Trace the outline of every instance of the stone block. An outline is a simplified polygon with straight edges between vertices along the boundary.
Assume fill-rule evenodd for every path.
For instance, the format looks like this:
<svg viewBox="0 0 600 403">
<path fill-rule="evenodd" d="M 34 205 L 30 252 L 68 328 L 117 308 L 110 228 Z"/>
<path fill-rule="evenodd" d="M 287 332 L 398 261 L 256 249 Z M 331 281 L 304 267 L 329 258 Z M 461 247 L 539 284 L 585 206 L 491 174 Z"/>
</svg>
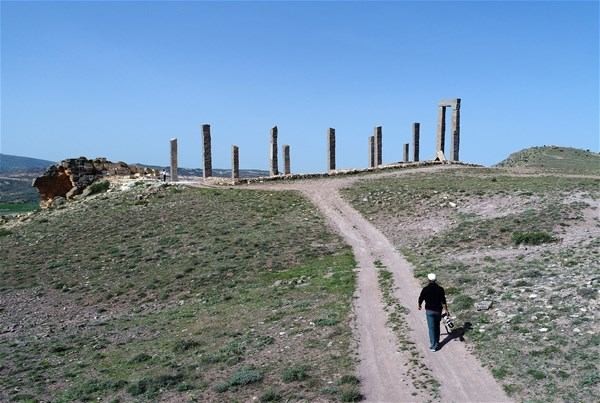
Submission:
<svg viewBox="0 0 600 403">
<path fill-rule="evenodd" d="M 331 171 L 336 169 L 336 149 L 335 128 L 328 128 L 327 138 L 328 150 L 327 156 L 328 160 L 328 170 Z"/>
<path fill-rule="evenodd" d="M 418 162 L 420 158 L 419 151 L 420 153 L 420 123 L 414 121 L 413 126 L 413 160 L 414 162 Z"/>
<path fill-rule="evenodd" d="M 209 124 L 202 125 L 203 141 L 203 177 L 206 178 L 212 177 L 212 162 L 211 139 L 211 129 Z"/>
<path fill-rule="evenodd" d="M 278 137 L 278 129 L 276 125 L 271 129 L 270 138 L 270 175 L 275 176 L 279 175 L 278 166 L 278 147 L 277 143 Z"/>
<path fill-rule="evenodd" d="M 291 175 L 291 171 L 290 152 L 290 146 L 288 145 L 284 145 L 282 146 L 282 150 L 284 161 L 284 174 L 287 175 Z"/>
</svg>

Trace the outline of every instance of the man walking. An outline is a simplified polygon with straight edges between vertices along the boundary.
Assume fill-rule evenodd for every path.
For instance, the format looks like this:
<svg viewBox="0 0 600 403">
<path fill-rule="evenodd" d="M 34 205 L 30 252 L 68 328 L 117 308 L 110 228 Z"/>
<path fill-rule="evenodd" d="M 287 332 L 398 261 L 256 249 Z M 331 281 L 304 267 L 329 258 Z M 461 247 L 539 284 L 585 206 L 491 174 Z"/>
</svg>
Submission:
<svg viewBox="0 0 600 403">
<path fill-rule="evenodd" d="M 421 291 L 418 301 L 418 309 L 421 310 L 423 301 L 425 301 L 425 306 L 427 322 L 429 331 L 430 347 L 430 351 L 435 352 L 439 348 L 440 326 L 441 317 L 443 309 L 448 312 L 444 289 L 436 283 L 436 276 L 433 272 L 428 275 L 429 283 Z"/>
</svg>

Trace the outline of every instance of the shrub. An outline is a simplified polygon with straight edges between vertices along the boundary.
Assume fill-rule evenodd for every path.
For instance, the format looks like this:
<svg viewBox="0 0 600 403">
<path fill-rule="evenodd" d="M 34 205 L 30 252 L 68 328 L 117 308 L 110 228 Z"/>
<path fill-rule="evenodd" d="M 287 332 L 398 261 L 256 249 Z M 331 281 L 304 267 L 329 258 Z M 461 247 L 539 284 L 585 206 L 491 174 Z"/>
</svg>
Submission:
<svg viewBox="0 0 600 403">
<path fill-rule="evenodd" d="M 174 353 L 179 353 L 184 352 L 191 349 L 194 349 L 200 346 L 199 342 L 195 340 L 178 340 L 175 344 L 173 348 Z"/>
<path fill-rule="evenodd" d="M 96 181 L 91 184 L 87 189 L 88 189 L 86 193 L 89 195 L 91 195 L 103 192 L 109 189 L 110 185 L 111 184 L 107 181 Z"/>
<path fill-rule="evenodd" d="M 232 376 L 229 380 L 230 385 L 234 386 L 237 385 L 245 385 L 258 382 L 262 380 L 263 376 L 261 372 L 253 368 L 246 367 L 242 368 L 232 375 Z"/>
<path fill-rule="evenodd" d="M 147 354 L 143 353 L 140 353 L 133 357 L 129 362 L 132 363 L 141 363 L 147 361 L 151 359 L 151 356 Z"/>
<path fill-rule="evenodd" d="M 535 379 L 538 380 L 544 379 L 546 377 L 545 373 L 539 370 L 534 369 L 530 369 L 526 372 L 530 375 Z"/>
<path fill-rule="evenodd" d="M 530 245 L 537 245 L 557 241 L 551 234 L 545 232 L 537 231 L 533 231 L 531 232 L 514 232 L 512 235 L 512 241 L 517 245 L 521 244 Z"/>
<path fill-rule="evenodd" d="M 345 386 L 341 388 L 340 389 L 340 397 L 341 401 L 346 402 L 356 402 L 362 400 L 362 396 L 357 386 L 351 385 L 353 386 Z"/>
<path fill-rule="evenodd" d="M 354 385 L 358 385 L 360 381 L 359 380 L 356 376 L 352 375 L 343 375 L 338 382 L 339 385 L 346 384 Z"/>
<path fill-rule="evenodd" d="M 452 309 L 460 311 L 460 310 L 464 310 L 468 309 L 472 307 L 474 302 L 473 299 L 465 295 L 461 294 L 454 298 L 452 306 Z"/>
<path fill-rule="evenodd" d="M 12 232 L 11 231 L 4 228 L 0 228 L 0 237 L 10 235 Z"/>
<path fill-rule="evenodd" d="M 282 397 L 280 393 L 272 389 L 268 389 L 260 398 L 261 403 L 262 402 L 275 402 L 279 401 L 283 398 Z"/>
<path fill-rule="evenodd" d="M 295 381 L 301 381 L 307 378 L 308 376 L 307 370 L 307 366 L 303 365 L 297 365 L 299 366 L 294 366 L 286 368 L 283 372 L 282 376 L 282 380 L 287 383 Z"/>
</svg>

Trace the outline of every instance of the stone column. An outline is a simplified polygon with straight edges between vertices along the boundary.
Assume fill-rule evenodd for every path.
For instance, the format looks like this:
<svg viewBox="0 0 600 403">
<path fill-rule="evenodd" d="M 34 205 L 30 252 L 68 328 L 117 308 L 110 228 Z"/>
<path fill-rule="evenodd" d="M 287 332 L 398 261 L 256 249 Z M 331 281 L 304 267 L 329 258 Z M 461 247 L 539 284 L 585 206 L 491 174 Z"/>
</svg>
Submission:
<svg viewBox="0 0 600 403">
<path fill-rule="evenodd" d="M 369 136 L 369 168 L 374 168 L 375 166 L 375 151 L 374 136 Z"/>
<path fill-rule="evenodd" d="M 460 129 L 460 105 L 461 99 L 457 98 L 452 113 L 451 132 L 452 130 L 452 152 L 451 161 L 459 161 Z"/>
<path fill-rule="evenodd" d="M 405 143 L 403 147 L 403 162 L 409 162 L 409 143 Z"/>
<path fill-rule="evenodd" d="M 277 143 L 278 129 L 276 125 L 271 129 L 270 152 L 270 176 L 276 176 L 279 174 L 278 169 L 278 148 Z"/>
<path fill-rule="evenodd" d="M 328 170 L 331 171 L 336 169 L 336 159 L 335 150 L 336 146 L 335 135 L 335 128 L 329 128 L 328 131 L 327 142 L 328 148 L 328 152 L 327 156 L 328 160 Z"/>
<path fill-rule="evenodd" d="M 170 164 L 171 162 L 170 170 L 171 182 L 178 182 L 178 176 L 177 172 L 178 168 L 178 151 L 177 138 L 172 138 L 170 141 Z"/>
<path fill-rule="evenodd" d="M 233 144 L 232 149 L 232 178 L 235 182 L 236 181 L 238 180 L 240 176 L 239 171 L 239 147 Z"/>
<path fill-rule="evenodd" d="M 414 162 L 418 162 L 419 160 L 420 132 L 420 123 L 414 121 L 413 126 L 413 160 Z"/>
<path fill-rule="evenodd" d="M 284 173 L 285 175 L 289 175 L 291 174 L 290 153 L 290 146 L 288 145 L 283 145 L 282 148 L 283 155 L 284 161 Z"/>
<path fill-rule="evenodd" d="M 438 151 L 444 152 L 445 146 L 445 126 L 446 106 L 439 106 L 438 121 L 437 129 L 436 150 L 436 155 Z"/>
<path fill-rule="evenodd" d="M 375 166 L 383 165 L 382 164 L 382 128 L 381 126 L 377 126 L 374 130 L 374 137 L 375 157 L 374 162 L 375 160 Z"/>
<path fill-rule="evenodd" d="M 211 136 L 210 125 L 205 124 L 202 126 L 203 136 L 203 177 L 205 178 L 212 177 L 212 165 L 211 142 Z"/>
</svg>

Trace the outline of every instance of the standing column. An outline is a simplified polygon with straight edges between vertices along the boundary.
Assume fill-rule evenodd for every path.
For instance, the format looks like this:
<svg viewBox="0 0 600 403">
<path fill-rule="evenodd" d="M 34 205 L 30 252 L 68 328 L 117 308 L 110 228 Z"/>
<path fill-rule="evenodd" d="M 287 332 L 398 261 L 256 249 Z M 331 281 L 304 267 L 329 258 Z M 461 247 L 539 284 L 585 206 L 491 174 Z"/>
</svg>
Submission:
<svg viewBox="0 0 600 403">
<path fill-rule="evenodd" d="M 459 97 L 456 101 L 452 114 L 452 121 L 451 125 L 452 125 L 451 129 L 452 133 L 452 156 L 451 161 L 459 161 L 460 129 L 460 104 L 461 100 Z"/>
<path fill-rule="evenodd" d="M 336 169 L 336 158 L 335 151 L 336 146 L 335 135 L 335 129 L 333 128 L 329 128 L 328 131 L 327 141 L 328 145 L 328 170 L 331 171 Z"/>
<path fill-rule="evenodd" d="M 438 115 L 437 135 L 436 144 L 436 155 L 439 150 L 443 153 L 445 148 L 445 124 L 446 106 L 439 106 Z"/>
<path fill-rule="evenodd" d="M 382 128 L 381 126 L 377 126 L 374 130 L 374 140 L 375 156 L 374 160 L 375 164 L 374 166 L 377 166 L 382 165 Z"/>
<path fill-rule="evenodd" d="M 290 146 L 288 145 L 283 145 L 282 148 L 284 160 L 284 173 L 285 175 L 289 175 L 291 174 L 290 153 Z"/>
<path fill-rule="evenodd" d="M 369 168 L 374 168 L 375 166 L 375 151 L 374 136 L 369 136 Z"/>
<path fill-rule="evenodd" d="M 278 169 L 278 148 L 277 143 L 278 129 L 276 125 L 271 130 L 270 156 L 270 176 L 276 176 L 279 174 Z"/>
<path fill-rule="evenodd" d="M 210 125 L 206 124 L 202 125 L 203 137 L 203 158 L 204 162 L 203 171 L 203 177 L 205 178 L 212 177 L 212 165 L 211 142 L 211 136 Z"/>
<path fill-rule="evenodd" d="M 419 161 L 420 131 L 420 123 L 414 121 L 413 126 L 413 159 L 414 163 Z"/>
<path fill-rule="evenodd" d="M 405 143 L 403 147 L 403 162 L 409 162 L 409 143 Z"/>
<path fill-rule="evenodd" d="M 239 147 L 233 144 L 232 149 L 232 178 L 235 182 L 236 181 L 238 180 L 240 176 L 239 171 Z"/>
<path fill-rule="evenodd" d="M 178 151 L 177 138 L 172 138 L 170 141 L 170 158 L 171 162 L 170 171 L 171 180 L 172 182 L 176 182 L 178 181 L 178 177 L 177 173 L 178 169 Z"/>
</svg>

